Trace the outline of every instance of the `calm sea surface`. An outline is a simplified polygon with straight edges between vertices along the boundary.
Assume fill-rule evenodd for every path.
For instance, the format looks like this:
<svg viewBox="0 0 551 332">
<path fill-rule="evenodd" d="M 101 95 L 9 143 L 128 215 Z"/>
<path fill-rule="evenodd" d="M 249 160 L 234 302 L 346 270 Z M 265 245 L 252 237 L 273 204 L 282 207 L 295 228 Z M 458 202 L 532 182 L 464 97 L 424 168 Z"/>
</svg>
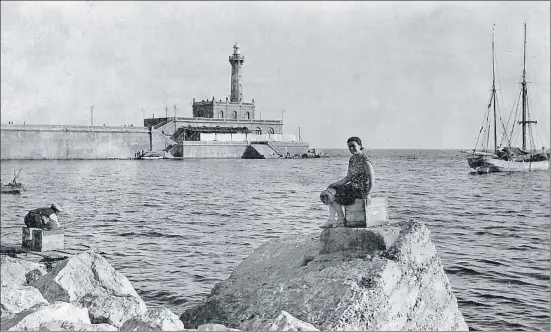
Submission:
<svg viewBox="0 0 551 332">
<path fill-rule="evenodd" d="M 28 210 L 58 202 L 65 210 L 60 216 L 61 223 L 70 230 L 66 235 L 66 245 L 70 247 L 85 244 L 103 254 L 115 268 L 129 278 L 136 289 L 150 307 L 165 306 L 179 315 L 188 307 L 201 301 L 216 283 L 227 278 L 232 270 L 257 247 L 269 240 L 290 234 L 315 232 L 328 214 L 319 199 L 319 192 L 346 174 L 349 155 L 344 151 L 337 151 L 342 155 L 323 159 L 297 160 L 163 160 L 141 161 L 126 160 L 110 161 L 2 161 L 2 183 L 11 181 L 13 171 L 22 167 L 21 180 L 28 190 L 21 195 L 1 195 L 1 240 L 3 244 L 20 243 L 23 219 Z M 372 157 L 376 176 L 374 193 L 388 196 L 390 217 L 399 220 L 412 218 L 427 223 L 470 330 L 550 330 L 550 175 L 548 171 L 531 173 L 471 175 L 464 157 L 456 151 L 424 150 L 375 150 L 367 153 Z"/>
</svg>

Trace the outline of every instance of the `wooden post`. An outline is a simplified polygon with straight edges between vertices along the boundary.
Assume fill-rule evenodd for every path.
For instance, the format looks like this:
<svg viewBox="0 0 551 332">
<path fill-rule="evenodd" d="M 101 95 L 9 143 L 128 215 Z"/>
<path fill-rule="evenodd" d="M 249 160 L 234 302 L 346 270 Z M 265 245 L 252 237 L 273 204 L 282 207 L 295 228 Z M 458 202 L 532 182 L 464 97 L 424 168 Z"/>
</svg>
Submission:
<svg viewBox="0 0 551 332">
<path fill-rule="evenodd" d="M 150 151 L 152 151 L 152 126 L 150 126 L 148 127 L 149 131 L 149 139 L 150 147 Z"/>
</svg>

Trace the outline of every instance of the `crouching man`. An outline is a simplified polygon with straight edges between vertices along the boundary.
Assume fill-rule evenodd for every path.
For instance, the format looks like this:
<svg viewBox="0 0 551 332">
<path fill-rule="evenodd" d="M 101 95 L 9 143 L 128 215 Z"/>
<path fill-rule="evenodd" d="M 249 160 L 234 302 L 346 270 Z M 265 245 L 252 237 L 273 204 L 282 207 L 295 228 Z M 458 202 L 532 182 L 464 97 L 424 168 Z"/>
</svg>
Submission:
<svg viewBox="0 0 551 332">
<path fill-rule="evenodd" d="M 60 205 L 54 203 L 48 208 L 40 208 L 32 210 L 28 212 L 24 219 L 25 225 L 30 228 L 55 229 L 60 228 L 61 226 L 58 220 L 57 215 L 58 212 L 64 212 Z"/>
</svg>

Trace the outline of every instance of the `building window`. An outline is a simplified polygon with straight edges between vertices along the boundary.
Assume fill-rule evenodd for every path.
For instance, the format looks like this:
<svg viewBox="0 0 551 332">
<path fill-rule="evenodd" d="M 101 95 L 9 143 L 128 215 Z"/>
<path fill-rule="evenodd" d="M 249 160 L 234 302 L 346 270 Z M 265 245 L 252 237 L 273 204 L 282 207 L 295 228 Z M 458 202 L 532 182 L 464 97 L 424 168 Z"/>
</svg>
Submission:
<svg viewBox="0 0 551 332">
<path fill-rule="evenodd" d="M 256 134 L 261 135 L 262 133 L 262 129 L 259 127 L 258 127 L 254 130 L 254 134 Z"/>
<path fill-rule="evenodd" d="M 275 133 L 274 129 L 270 127 L 269 129 L 268 127 L 268 133 L 270 134 L 274 134 Z"/>
<path fill-rule="evenodd" d="M 245 119 L 249 120 L 250 118 L 250 112 L 246 112 L 245 115 Z"/>
<path fill-rule="evenodd" d="M 233 114 L 233 119 L 237 119 L 237 111 L 234 111 Z"/>
<path fill-rule="evenodd" d="M 224 118 L 224 114 L 223 111 L 220 111 L 219 114 L 219 118 Z"/>
</svg>

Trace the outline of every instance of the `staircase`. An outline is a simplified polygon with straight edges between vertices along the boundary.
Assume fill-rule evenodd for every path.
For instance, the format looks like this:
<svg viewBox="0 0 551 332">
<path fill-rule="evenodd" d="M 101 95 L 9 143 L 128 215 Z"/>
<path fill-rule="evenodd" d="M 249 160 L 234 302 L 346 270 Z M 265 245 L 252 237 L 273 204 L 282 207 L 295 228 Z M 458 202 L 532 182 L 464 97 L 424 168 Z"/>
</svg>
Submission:
<svg viewBox="0 0 551 332">
<path fill-rule="evenodd" d="M 281 158 L 282 156 L 277 150 L 268 143 L 253 143 L 247 147 L 243 154 L 241 158 L 244 159 L 270 159 Z"/>
</svg>

